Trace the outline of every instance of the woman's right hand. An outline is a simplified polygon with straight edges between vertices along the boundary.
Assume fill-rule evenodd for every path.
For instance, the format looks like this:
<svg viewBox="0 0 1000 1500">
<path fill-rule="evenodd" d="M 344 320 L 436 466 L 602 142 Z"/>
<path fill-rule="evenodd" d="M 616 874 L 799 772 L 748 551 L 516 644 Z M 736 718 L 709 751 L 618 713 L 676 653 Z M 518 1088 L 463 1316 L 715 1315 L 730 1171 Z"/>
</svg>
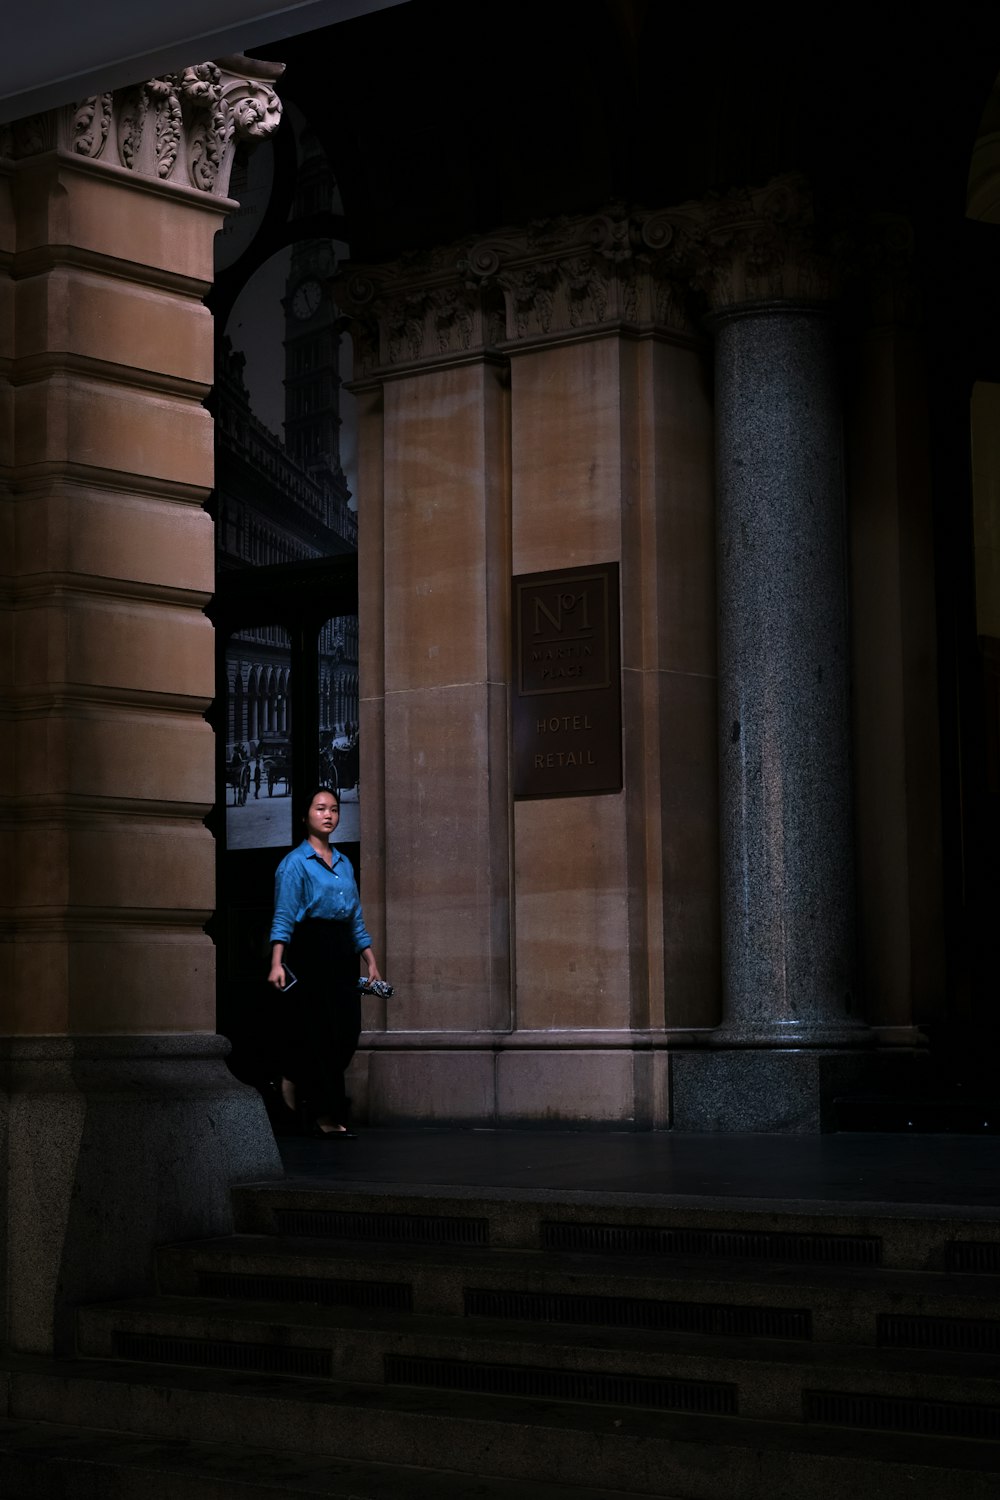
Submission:
<svg viewBox="0 0 1000 1500">
<path fill-rule="evenodd" d="M 282 991 L 286 984 L 286 973 L 283 962 L 286 943 L 275 940 L 271 946 L 271 964 L 267 982 Z"/>
</svg>

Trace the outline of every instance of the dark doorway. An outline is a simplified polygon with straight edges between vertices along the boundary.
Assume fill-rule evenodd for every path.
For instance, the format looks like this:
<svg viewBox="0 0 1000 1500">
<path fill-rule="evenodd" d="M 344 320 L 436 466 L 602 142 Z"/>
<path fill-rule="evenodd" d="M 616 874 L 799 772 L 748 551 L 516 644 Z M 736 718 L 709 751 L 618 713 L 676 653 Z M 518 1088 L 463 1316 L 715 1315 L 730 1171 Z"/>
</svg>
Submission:
<svg viewBox="0 0 1000 1500">
<path fill-rule="evenodd" d="M 216 590 L 210 612 L 216 631 L 216 772 L 217 910 L 211 929 L 217 948 L 217 1027 L 232 1043 L 231 1067 L 239 1077 L 265 1091 L 275 1068 L 269 1040 L 275 997 L 266 982 L 275 870 L 284 854 L 300 840 L 303 801 L 320 780 L 343 787 L 344 810 L 338 843 L 359 870 L 359 797 L 357 587 L 357 515 L 353 400 L 343 387 L 351 374 L 351 350 L 334 301 L 333 278 L 348 250 L 340 191 L 330 159 L 306 116 L 284 90 L 284 116 L 276 136 L 237 153 L 230 190 L 241 204 L 216 237 L 216 278 L 209 300 L 216 326 L 215 378 L 210 404 L 215 421 L 216 485 L 212 503 L 216 537 Z"/>
<path fill-rule="evenodd" d="M 275 999 L 266 982 L 275 869 L 282 857 L 299 839 L 305 802 L 318 782 L 334 784 L 341 793 L 345 813 L 339 845 L 360 875 L 360 843 L 357 836 L 360 790 L 360 766 L 356 714 L 357 677 L 337 672 L 356 652 L 343 638 L 357 628 L 357 554 L 341 556 L 221 575 L 211 611 L 217 634 L 216 728 L 218 797 L 216 815 L 218 905 L 214 934 L 217 948 L 218 1030 L 232 1042 L 231 1066 L 238 1077 L 264 1090 L 273 1072 L 270 1015 Z"/>
</svg>

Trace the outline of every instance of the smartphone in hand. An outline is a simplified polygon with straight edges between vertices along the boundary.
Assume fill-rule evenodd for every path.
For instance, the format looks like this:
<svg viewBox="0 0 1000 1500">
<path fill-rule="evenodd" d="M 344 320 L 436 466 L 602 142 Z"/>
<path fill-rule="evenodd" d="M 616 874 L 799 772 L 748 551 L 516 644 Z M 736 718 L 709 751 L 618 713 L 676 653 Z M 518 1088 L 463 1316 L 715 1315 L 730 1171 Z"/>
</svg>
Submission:
<svg viewBox="0 0 1000 1500">
<path fill-rule="evenodd" d="M 282 991 L 286 992 L 297 983 L 297 978 L 287 965 L 282 965 L 285 976 L 285 982 Z"/>
</svg>

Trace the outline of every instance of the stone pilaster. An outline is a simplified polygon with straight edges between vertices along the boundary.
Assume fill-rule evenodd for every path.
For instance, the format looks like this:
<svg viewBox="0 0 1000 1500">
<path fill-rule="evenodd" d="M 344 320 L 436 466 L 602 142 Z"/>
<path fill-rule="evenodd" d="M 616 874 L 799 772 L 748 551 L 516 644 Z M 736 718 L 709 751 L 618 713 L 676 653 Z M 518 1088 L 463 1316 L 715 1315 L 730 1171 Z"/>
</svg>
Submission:
<svg viewBox="0 0 1000 1500">
<path fill-rule="evenodd" d="M 502 363 L 485 351 L 480 300 L 431 258 L 415 265 L 350 270 L 337 289 L 341 309 L 351 314 L 355 345 L 355 384 L 361 393 L 359 550 L 362 724 L 384 749 L 384 760 L 366 779 L 362 834 L 366 850 L 362 894 L 376 927 L 385 929 L 384 966 L 398 988 L 384 1015 L 392 1029 L 430 1033 L 455 1025 L 488 1033 L 505 1028 L 509 1012 L 509 839 L 507 829 L 504 587 L 510 571 L 506 466 L 507 394 Z M 421 1115 L 449 1097 L 457 1113 L 489 1118 L 489 1057 L 467 1056 L 461 1076 L 442 1086 L 425 1051 L 420 1076 L 387 1057 L 371 1078 L 371 1094 L 391 1098 L 396 1115 Z M 382 1007 L 368 1011 L 368 1025 L 382 1027 Z M 460 1102 L 469 1094 L 478 1102 L 464 1110 Z"/>
<path fill-rule="evenodd" d="M 278 123 L 273 67 L 230 58 L 79 102 L 0 131 L 3 296 L 12 308 L 3 365 L 7 464 L 2 476 L 5 769 L 2 812 L 3 922 L 0 1070 L 2 1223 L 9 1274 L 7 1340 L 19 1349 L 47 1349 L 64 1339 L 68 1302 L 109 1293 L 123 1263 L 148 1277 L 150 1245 L 187 1221 L 210 1233 L 229 1223 L 228 1183 L 241 1176 L 275 1173 L 279 1166 L 259 1098 L 233 1081 L 214 1033 L 214 952 L 202 926 L 215 904 L 213 842 L 202 821 L 214 800 L 214 756 L 204 712 L 215 693 L 212 631 L 202 612 L 213 586 L 213 532 L 202 506 L 212 484 L 212 429 L 202 402 L 212 380 L 213 329 L 203 299 L 212 279 L 212 242 L 225 211 L 231 157 L 239 137 L 265 134 Z M 113 1141 L 127 1128 L 131 1149 L 120 1172 L 108 1170 Z M 114 1247 L 102 1237 L 104 1219 L 118 1221 Z M 78 1203 L 102 1205 L 90 1218 L 70 1210 Z"/>
<path fill-rule="evenodd" d="M 710 477 L 711 421 L 703 374 L 703 346 L 675 260 L 676 225 L 659 215 L 613 211 L 507 231 L 390 265 L 345 268 L 337 294 L 354 332 L 356 385 L 370 394 L 371 438 L 362 448 L 382 458 L 364 480 L 365 496 L 383 494 L 382 521 L 362 520 L 362 569 L 366 534 L 380 538 L 384 613 L 378 637 L 363 631 L 364 681 L 385 683 L 384 705 L 366 710 L 386 723 L 385 822 L 364 835 L 384 855 L 387 962 L 403 995 L 368 1037 L 370 1106 L 377 1117 L 665 1122 L 664 1053 L 649 1046 L 669 1028 L 716 1019 L 717 871 L 715 852 L 713 545 Z M 509 685 L 509 574 L 607 560 L 622 567 L 626 790 L 620 795 L 509 804 L 505 715 Z M 454 871 L 430 859 L 441 827 L 458 856 Z M 458 698 L 470 681 L 489 713 Z"/>
</svg>

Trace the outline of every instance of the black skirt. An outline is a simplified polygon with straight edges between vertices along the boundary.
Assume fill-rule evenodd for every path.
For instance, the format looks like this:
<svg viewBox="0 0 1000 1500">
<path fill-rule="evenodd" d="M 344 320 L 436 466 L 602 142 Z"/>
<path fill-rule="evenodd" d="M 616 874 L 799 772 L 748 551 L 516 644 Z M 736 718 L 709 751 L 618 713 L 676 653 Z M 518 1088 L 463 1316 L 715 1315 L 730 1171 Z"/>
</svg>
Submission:
<svg viewBox="0 0 1000 1500">
<path fill-rule="evenodd" d="M 350 922 L 308 918 L 296 927 L 283 959 L 298 981 L 288 991 L 275 994 L 278 1006 L 278 1036 L 281 1073 L 296 1085 L 296 1100 L 310 1118 L 327 1117 L 346 1126 L 348 1110 L 343 1074 L 355 1052 L 360 1034 L 361 1008 L 358 987 L 359 965 Z"/>
</svg>

